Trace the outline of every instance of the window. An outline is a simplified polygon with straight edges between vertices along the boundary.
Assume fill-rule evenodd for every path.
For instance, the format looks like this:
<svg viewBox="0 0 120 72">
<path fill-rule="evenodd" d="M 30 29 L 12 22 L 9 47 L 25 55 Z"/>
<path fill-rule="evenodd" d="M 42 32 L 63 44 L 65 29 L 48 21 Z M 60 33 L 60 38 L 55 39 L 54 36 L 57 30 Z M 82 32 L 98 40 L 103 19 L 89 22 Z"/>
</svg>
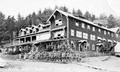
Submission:
<svg viewBox="0 0 120 72">
<path fill-rule="evenodd" d="M 55 20 L 55 25 L 58 26 L 63 24 L 61 19 L 57 19 L 59 20 Z"/>
<path fill-rule="evenodd" d="M 101 32 L 101 29 L 98 29 L 99 32 Z"/>
<path fill-rule="evenodd" d="M 104 34 L 106 35 L 106 30 L 104 30 Z"/>
<path fill-rule="evenodd" d="M 95 40 L 95 35 L 92 35 L 91 33 L 90 38 L 91 40 Z"/>
<path fill-rule="evenodd" d="M 81 39 L 82 35 L 82 32 L 80 31 L 76 31 L 76 37 L 80 37 Z"/>
<path fill-rule="evenodd" d="M 82 28 L 85 28 L 85 23 L 82 23 Z"/>
<path fill-rule="evenodd" d="M 74 25 L 79 26 L 79 23 L 77 22 L 74 23 L 76 24 Z"/>
<path fill-rule="evenodd" d="M 74 31 L 75 30 L 71 29 L 71 36 L 74 36 Z"/>
<path fill-rule="evenodd" d="M 88 39 L 88 34 L 87 33 L 83 33 L 83 37 L 84 39 Z"/>
<path fill-rule="evenodd" d="M 95 31 L 95 27 L 92 27 L 92 30 Z"/>
<path fill-rule="evenodd" d="M 87 25 L 87 29 L 90 29 L 90 25 Z"/>
</svg>

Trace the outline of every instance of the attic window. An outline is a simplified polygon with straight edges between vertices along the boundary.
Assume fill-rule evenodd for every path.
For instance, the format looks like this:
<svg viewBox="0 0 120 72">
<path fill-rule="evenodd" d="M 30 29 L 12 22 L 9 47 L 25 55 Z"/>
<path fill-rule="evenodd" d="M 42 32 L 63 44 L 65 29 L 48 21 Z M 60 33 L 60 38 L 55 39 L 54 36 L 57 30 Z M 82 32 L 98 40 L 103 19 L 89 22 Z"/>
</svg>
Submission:
<svg viewBox="0 0 120 72">
<path fill-rule="evenodd" d="M 55 25 L 57 26 L 62 25 L 62 20 L 60 19 L 56 20 L 55 21 Z"/>
</svg>

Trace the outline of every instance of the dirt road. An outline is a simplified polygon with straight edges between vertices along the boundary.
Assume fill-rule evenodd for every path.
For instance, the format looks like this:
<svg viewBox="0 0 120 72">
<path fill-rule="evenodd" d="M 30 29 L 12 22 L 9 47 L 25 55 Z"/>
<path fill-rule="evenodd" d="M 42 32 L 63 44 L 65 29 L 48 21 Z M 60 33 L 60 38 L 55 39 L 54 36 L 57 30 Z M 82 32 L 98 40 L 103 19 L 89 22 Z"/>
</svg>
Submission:
<svg viewBox="0 0 120 72">
<path fill-rule="evenodd" d="M 20 60 L 7 60 L 8 64 L 9 62 L 9 67 L 5 68 L 1 68 L 0 71 L 1 72 L 120 72 L 120 59 L 115 57 L 91 57 L 93 58 L 89 58 L 83 59 L 85 60 L 81 62 L 83 63 L 77 63 L 79 64 L 74 63 L 70 64 L 62 64 L 56 63 L 40 62 L 36 61 L 24 60 L 26 61 Z"/>
</svg>

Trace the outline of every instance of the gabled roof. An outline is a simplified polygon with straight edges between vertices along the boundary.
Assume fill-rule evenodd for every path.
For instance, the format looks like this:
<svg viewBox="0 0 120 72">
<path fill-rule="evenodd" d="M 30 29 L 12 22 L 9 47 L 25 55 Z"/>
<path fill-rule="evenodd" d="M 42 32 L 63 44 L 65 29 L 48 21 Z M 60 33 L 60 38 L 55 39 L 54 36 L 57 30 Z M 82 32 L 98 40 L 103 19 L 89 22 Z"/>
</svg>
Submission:
<svg viewBox="0 0 120 72">
<path fill-rule="evenodd" d="M 101 28 L 99 25 L 95 24 L 92 22 L 86 19 L 78 17 L 76 17 L 73 15 L 69 13 L 62 11 L 58 9 L 56 9 L 48 19 L 47 22 L 49 21 L 54 14 L 54 13 L 58 11 L 59 12 L 68 17 L 68 16 L 76 19 L 87 23 L 98 27 L 109 31 L 114 32 L 112 31 L 107 28 L 102 26 Z"/>
</svg>

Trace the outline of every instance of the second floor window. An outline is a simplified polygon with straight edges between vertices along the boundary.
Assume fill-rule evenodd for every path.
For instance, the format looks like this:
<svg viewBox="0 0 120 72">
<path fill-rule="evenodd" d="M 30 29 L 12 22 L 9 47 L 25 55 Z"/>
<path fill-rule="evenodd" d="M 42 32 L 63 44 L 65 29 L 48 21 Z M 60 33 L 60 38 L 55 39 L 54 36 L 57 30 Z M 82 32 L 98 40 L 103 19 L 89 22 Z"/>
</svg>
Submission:
<svg viewBox="0 0 120 72">
<path fill-rule="evenodd" d="M 106 35 L 106 30 L 104 30 L 104 34 Z"/>
<path fill-rule="evenodd" d="M 83 37 L 84 39 L 88 39 L 88 33 L 83 33 Z"/>
<path fill-rule="evenodd" d="M 95 31 L 95 27 L 92 27 L 92 31 Z"/>
<path fill-rule="evenodd" d="M 82 32 L 80 31 L 76 31 L 76 36 L 81 38 L 82 36 Z"/>
<path fill-rule="evenodd" d="M 75 30 L 71 29 L 71 36 L 74 36 L 74 31 Z"/>
<path fill-rule="evenodd" d="M 82 28 L 85 28 L 85 23 L 82 23 Z"/>
<path fill-rule="evenodd" d="M 79 26 L 79 23 L 77 22 L 74 23 L 76 24 L 74 25 Z"/>
<path fill-rule="evenodd" d="M 99 32 L 101 32 L 101 29 L 98 29 Z"/>
<path fill-rule="evenodd" d="M 87 29 L 90 29 L 90 25 L 87 25 Z"/>
<path fill-rule="evenodd" d="M 95 40 L 95 35 L 92 35 L 91 33 L 90 38 L 91 40 Z"/>
</svg>

